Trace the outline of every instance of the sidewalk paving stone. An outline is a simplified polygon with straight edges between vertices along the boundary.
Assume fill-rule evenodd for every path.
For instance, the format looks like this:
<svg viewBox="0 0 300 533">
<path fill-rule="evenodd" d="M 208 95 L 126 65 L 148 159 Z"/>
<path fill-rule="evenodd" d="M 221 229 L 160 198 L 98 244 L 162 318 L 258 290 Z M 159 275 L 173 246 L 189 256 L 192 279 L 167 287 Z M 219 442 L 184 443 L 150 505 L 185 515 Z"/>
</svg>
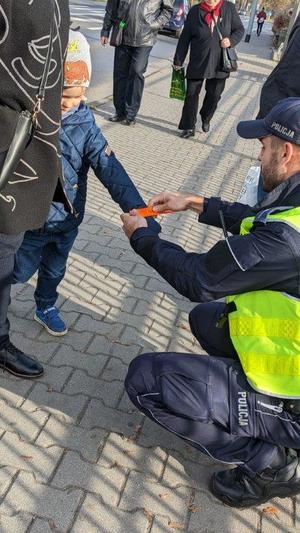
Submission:
<svg viewBox="0 0 300 533">
<path fill-rule="evenodd" d="M 98 458 L 100 451 L 104 444 L 107 436 L 107 432 L 101 429 L 97 428 L 91 430 L 70 424 L 67 425 L 64 421 L 57 419 L 52 414 L 35 443 L 42 448 L 51 449 L 52 446 L 57 446 L 79 452 L 85 460 L 92 462 L 96 462 Z"/>
<path fill-rule="evenodd" d="M 129 438 L 112 433 L 111 433 L 104 447 L 100 458 L 97 465 L 101 466 L 110 467 L 114 465 L 118 465 L 131 470 L 136 470 L 145 473 L 147 477 L 152 478 L 159 479 L 162 474 L 167 457 L 166 453 L 158 447 L 151 449 L 146 449 L 136 444 Z"/>
<path fill-rule="evenodd" d="M 62 491 L 46 485 L 36 482 L 33 475 L 29 473 L 20 473 L 8 493 L 5 499 L 0 506 L 0 519 L 4 515 L 12 516 L 20 511 L 51 520 L 54 526 L 65 533 L 71 525 L 74 517 L 74 514 L 79 504 L 82 497 L 82 491 L 76 489 L 68 491 Z"/>
<path fill-rule="evenodd" d="M 94 495 L 88 494 L 81 508 L 81 511 L 72 529 L 72 533 L 81 533 L 85 532 L 92 533 L 110 533 L 114 532 L 119 533 L 148 533 L 149 529 L 149 520 L 142 510 L 132 513 L 124 512 L 118 508 L 107 505 L 102 502 L 101 498 Z"/>
<path fill-rule="evenodd" d="M 0 464 L 2 465 L 14 467 L 28 472 L 32 472 L 38 481 L 47 482 L 51 476 L 57 464 L 61 457 L 63 452 L 62 448 L 56 446 L 46 449 L 40 448 L 35 444 L 27 443 L 22 440 L 15 434 L 7 432 L 0 441 Z"/>
<path fill-rule="evenodd" d="M 70 451 L 64 457 L 58 469 L 52 482 L 53 486 L 63 489 L 71 487 L 78 487 L 86 491 L 93 492 L 100 495 L 104 503 L 117 507 L 120 497 L 120 493 L 125 483 L 126 478 L 126 474 L 125 470 L 117 466 L 110 468 L 105 468 L 97 464 L 89 463 L 81 459 L 77 453 Z"/>
</svg>

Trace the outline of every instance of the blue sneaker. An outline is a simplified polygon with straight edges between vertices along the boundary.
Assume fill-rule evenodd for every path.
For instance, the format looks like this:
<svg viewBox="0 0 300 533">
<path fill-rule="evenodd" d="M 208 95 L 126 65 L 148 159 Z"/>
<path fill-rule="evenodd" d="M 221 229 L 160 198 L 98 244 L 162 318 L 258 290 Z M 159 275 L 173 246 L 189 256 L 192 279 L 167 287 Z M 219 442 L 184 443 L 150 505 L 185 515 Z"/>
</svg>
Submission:
<svg viewBox="0 0 300 533">
<path fill-rule="evenodd" d="M 64 322 L 59 315 L 59 311 L 56 307 L 52 306 L 42 310 L 37 308 L 34 316 L 34 320 L 35 320 L 45 328 L 49 334 L 56 336 L 62 336 L 66 334 L 68 330 Z"/>
</svg>

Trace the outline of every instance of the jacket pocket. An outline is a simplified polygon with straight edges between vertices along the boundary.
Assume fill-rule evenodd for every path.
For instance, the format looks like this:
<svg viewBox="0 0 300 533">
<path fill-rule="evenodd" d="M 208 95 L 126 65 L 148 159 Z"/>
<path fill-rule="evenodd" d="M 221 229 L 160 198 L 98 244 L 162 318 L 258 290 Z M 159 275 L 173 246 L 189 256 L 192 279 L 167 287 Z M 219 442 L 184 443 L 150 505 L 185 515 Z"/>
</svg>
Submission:
<svg viewBox="0 0 300 533">
<path fill-rule="evenodd" d="M 160 387 L 162 402 L 168 411 L 188 419 L 207 423 L 211 420 L 212 408 L 212 388 L 209 375 L 210 361 L 208 356 L 193 356 L 186 354 L 176 354 L 175 358 L 173 354 L 166 354 L 161 358 L 156 358 L 156 371 L 159 378 Z"/>
</svg>

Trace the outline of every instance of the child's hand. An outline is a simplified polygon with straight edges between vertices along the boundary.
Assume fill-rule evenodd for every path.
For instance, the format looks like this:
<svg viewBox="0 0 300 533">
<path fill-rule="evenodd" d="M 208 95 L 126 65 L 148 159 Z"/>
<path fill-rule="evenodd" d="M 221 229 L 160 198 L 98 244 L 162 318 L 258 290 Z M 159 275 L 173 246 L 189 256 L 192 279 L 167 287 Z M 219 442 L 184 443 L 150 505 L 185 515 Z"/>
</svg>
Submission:
<svg viewBox="0 0 300 533">
<path fill-rule="evenodd" d="M 130 239 L 132 235 L 135 231 L 136 229 L 144 227 L 148 227 L 148 225 L 146 219 L 136 214 L 136 210 L 134 209 L 128 214 L 124 214 L 120 215 L 120 217 L 123 223 L 123 227 L 122 228 L 127 237 Z"/>
</svg>

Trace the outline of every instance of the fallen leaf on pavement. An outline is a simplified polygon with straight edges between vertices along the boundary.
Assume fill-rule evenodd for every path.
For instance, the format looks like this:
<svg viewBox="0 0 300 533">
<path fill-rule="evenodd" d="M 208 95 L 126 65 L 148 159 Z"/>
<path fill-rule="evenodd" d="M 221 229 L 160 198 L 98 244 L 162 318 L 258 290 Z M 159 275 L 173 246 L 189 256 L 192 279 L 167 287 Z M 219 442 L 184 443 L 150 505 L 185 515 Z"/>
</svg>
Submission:
<svg viewBox="0 0 300 533">
<path fill-rule="evenodd" d="M 191 503 L 188 507 L 188 510 L 193 513 L 199 512 L 200 510 L 200 508 L 192 504 Z"/>
<path fill-rule="evenodd" d="M 33 456 L 31 456 L 21 455 L 20 457 L 25 460 L 29 460 L 33 459 Z"/>
<path fill-rule="evenodd" d="M 189 330 L 189 327 L 187 325 L 183 324 L 178 324 L 178 328 L 186 330 Z"/>
<path fill-rule="evenodd" d="M 165 500 L 169 498 L 170 494 L 168 493 L 161 493 L 163 494 L 159 494 L 159 498 L 163 500 Z"/>
<path fill-rule="evenodd" d="M 277 508 L 270 506 L 267 507 L 262 509 L 263 513 L 268 514 L 274 514 L 279 520 L 279 514 L 278 514 L 279 512 Z"/>
<path fill-rule="evenodd" d="M 185 528 L 185 526 L 184 525 L 177 522 L 169 521 L 168 524 L 170 528 L 178 530 L 184 530 Z"/>
</svg>

